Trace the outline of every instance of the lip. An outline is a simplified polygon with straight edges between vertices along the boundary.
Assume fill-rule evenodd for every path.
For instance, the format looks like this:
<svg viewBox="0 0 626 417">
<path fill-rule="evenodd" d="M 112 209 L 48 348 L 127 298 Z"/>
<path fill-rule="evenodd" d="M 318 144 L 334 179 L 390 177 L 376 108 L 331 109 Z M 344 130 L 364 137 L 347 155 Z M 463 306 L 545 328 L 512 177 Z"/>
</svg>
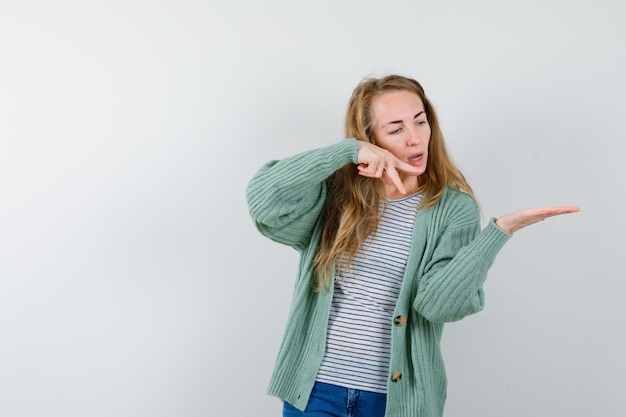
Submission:
<svg viewBox="0 0 626 417">
<path fill-rule="evenodd" d="M 414 165 L 420 165 L 424 160 L 424 153 L 422 152 L 411 155 L 408 159 L 408 163 Z"/>
</svg>

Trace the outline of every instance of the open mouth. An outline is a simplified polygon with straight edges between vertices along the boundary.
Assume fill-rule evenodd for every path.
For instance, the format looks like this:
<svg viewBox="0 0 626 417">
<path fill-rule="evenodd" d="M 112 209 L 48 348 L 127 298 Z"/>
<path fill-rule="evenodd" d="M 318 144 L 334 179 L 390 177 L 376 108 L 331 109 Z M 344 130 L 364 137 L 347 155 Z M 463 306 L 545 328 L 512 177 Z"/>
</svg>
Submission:
<svg viewBox="0 0 626 417">
<path fill-rule="evenodd" d="M 423 153 L 419 153 L 414 155 L 409 158 L 409 162 L 417 162 L 423 159 Z"/>
</svg>

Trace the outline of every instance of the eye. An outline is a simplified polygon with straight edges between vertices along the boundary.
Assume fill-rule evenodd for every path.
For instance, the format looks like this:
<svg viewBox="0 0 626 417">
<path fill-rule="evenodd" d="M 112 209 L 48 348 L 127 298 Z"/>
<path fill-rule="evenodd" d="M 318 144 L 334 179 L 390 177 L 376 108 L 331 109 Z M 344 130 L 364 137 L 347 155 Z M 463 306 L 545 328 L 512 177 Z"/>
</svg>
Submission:
<svg viewBox="0 0 626 417">
<path fill-rule="evenodd" d="M 396 129 L 392 131 L 389 132 L 389 134 L 394 135 L 400 133 L 401 129 L 402 128 L 397 128 L 399 129 Z"/>
</svg>

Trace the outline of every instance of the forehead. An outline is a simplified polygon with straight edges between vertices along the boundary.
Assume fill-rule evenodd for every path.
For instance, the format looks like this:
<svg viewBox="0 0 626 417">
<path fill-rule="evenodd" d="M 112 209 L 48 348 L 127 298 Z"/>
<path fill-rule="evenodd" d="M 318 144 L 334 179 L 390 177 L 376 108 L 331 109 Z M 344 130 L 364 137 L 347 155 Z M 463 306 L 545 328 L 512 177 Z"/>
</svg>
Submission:
<svg viewBox="0 0 626 417">
<path fill-rule="evenodd" d="M 396 90 L 382 93 L 374 98 L 371 105 L 371 116 L 374 123 L 378 122 L 383 123 L 388 120 L 395 120 L 397 119 L 402 120 L 406 118 L 412 120 L 416 114 L 424 110 L 424 106 L 422 101 L 418 95 L 412 92 L 403 90 L 395 91 Z"/>
</svg>

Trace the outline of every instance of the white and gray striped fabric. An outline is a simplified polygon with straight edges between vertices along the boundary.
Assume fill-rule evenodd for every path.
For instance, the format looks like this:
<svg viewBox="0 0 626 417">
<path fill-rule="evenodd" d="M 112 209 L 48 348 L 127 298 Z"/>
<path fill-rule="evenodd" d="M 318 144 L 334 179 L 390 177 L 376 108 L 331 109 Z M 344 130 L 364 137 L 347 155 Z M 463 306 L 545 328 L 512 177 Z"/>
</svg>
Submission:
<svg viewBox="0 0 626 417">
<path fill-rule="evenodd" d="M 388 201 L 377 231 L 367 239 L 360 251 L 356 254 L 349 271 L 339 267 L 336 274 L 334 295 L 331 308 L 328 328 L 326 352 L 317 376 L 318 381 L 345 387 L 386 394 L 390 353 L 390 337 L 393 311 L 400 289 L 410 248 L 412 231 L 418 205 L 423 195 L 419 193 L 401 199 Z"/>
</svg>

